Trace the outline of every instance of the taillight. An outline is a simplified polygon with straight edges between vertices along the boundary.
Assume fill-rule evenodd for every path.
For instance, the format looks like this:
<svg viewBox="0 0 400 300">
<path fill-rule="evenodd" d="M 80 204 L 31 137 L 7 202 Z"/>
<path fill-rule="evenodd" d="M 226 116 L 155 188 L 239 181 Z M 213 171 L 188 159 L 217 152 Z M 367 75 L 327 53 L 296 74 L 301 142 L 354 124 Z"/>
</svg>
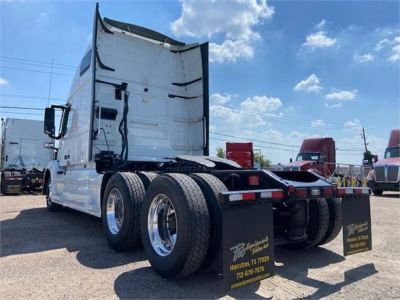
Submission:
<svg viewBox="0 0 400 300">
<path fill-rule="evenodd" d="M 294 193 L 296 189 L 295 188 L 293 185 L 289 185 L 288 188 L 289 193 Z"/>
<path fill-rule="evenodd" d="M 256 198 L 256 197 L 255 193 L 245 193 L 243 194 L 242 195 L 242 200 L 255 200 Z"/>
<path fill-rule="evenodd" d="M 280 191 L 274 191 L 262 192 L 260 195 L 261 198 L 266 199 L 270 198 L 277 199 L 282 199 L 284 196 L 283 191 L 279 190 Z"/>
<path fill-rule="evenodd" d="M 251 186 L 260 185 L 259 180 L 259 176 L 256 176 L 255 175 L 247 177 L 249 178 L 249 185 Z"/>
<path fill-rule="evenodd" d="M 295 193 L 296 197 L 302 198 L 307 197 L 308 194 L 307 189 L 303 188 L 298 188 L 300 189 L 296 189 Z"/>
<path fill-rule="evenodd" d="M 239 194 L 233 194 L 229 195 L 229 201 L 242 201 L 255 200 L 256 198 L 256 194 L 254 193 L 241 193 Z"/>
<path fill-rule="evenodd" d="M 331 197 L 333 194 L 333 188 L 329 187 L 325 187 L 323 190 L 323 196 L 326 197 Z"/>
</svg>

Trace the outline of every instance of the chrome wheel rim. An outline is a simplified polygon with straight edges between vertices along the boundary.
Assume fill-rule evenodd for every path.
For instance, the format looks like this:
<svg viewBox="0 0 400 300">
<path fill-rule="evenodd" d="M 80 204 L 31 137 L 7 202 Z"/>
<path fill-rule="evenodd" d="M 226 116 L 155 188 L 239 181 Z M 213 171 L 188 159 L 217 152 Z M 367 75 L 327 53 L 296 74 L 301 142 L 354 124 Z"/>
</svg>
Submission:
<svg viewBox="0 0 400 300">
<path fill-rule="evenodd" d="M 124 217 L 124 205 L 123 198 L 120 192 L 117 188 L 113 188 L 110 192 L 107 199 L 106 215 L 108 228 L 111 233 L 115 235 L 120 231 L 123 223 Z"/>
<path fill-rule="evenodd" d="M 147 223 L 148 227 L 148 233 L 151 245 L 158 255 L 163 256 L 168 256 L 173 250 L 175 246 L 177 238 L 178 230 L 178 224 L 176 216 L 175 209 L 171 201 L 167 196 L 163 194 L 158 194 L 152 201 L 149 210 Z"/>
</svg>

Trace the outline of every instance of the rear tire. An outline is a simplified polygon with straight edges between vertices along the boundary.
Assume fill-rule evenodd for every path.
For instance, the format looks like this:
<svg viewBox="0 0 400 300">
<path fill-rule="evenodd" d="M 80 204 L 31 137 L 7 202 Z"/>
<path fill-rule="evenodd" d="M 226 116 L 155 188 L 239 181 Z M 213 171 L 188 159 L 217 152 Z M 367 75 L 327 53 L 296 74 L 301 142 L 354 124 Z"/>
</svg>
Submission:
<svg viewBox="0 0 400 300">
<path fill-rule="evenodd" d="M 329 210 L 327 202 L 323 197 L 319 199 L 310 199 L 309 204 L 309 220 L 306 229 L 307 236 L 307 240 L 299 243 L 290 244 L 285 247 L 293 249 L 299 249 L 310 248 L 318 245 L 325 236 L 327 232 L 329 224 Z"/>
<path fill-rule="evenodd" d="M 102 205 L 102 221 L 108 243 L 114 250 L 119 252 L 134 248 L 141 245 L 140 228 L 140 218 L 141 206 L 144 198 L 145 190 L 143 184 L 138 175 L 126 172 L 114 173 L 107 184 L 103 198 Z"/>
<path fill-rule="evenodd" d="M 220 192 L 224 192 L 228 190 L 224 184 L 216 177 L 212 175 L 208 174 L 201 173 L 197 173 L 190 176 L 194 179 L 201 189 L 204 195 L 207 202 L 210 218 L 210 235 L 209 246 L 206 257 L 200 269 L 204 270 L 208 267 L 213 263 L 215 259 L 220 260 L 221 262 L 216 262 L 216 269 L 223 265 L 222 264 L 222 256 L 220 252 L 221 248 L 222 232 L 222 213 L 220 205 L 218 201 L 218 196 Z"/>
<path fill-rule="evenodd" d="M 381 196 L 383 194 L 383 190 L 382 190 L 374 189 L 376 190 L 372 190 L 373 194 L 376 196 Z"/>
<path fill-rule="evenodd" d="M 1 173 L 0 178 L 0 190 L 2 195 L 6 195 L 5 187 L 4 178 L 4 177 Z"/>
<path fill-rule="evenodd" d="M 197 271 L 201 266 L 206 256 L 209 243 L 210 225 L 210 219 L 206 200 L 200 188 L 193 179 L 186 175 L 182 174 L 169 174 L 159 175 L 148 188 L 142 209 L 141 231 L 144 250 L 147 255 L 152 266 L 160 275 L 166 278 L 175 278 L 187 276 Z"/>
<path fill-rule="evenodd" d="M 158 174 L 154 172 L 139 172 L 137 175 L 139 176 L 145 188 L 145 190 L 147 190 L 152 181 L 158 176 Z"/>
<path fill-rule="evenodd" d="M 329 223 L 328 227 L 327 232 L 324 237 L 319 243 L 319 245 L 327 244 L 328 243 L 337 237 L 337 236 L 340 232 L 342 227 L 342 199 L 340 198 L 330 198 L 326 199 L 328 205 L 329 211 Z"/>
<path fill-rule="evenodd" d="M 51 177 L 49 177 L 46 184 L 46 189 L 45 193 L 46 197 L 46 204 L 48 211 L 53 212 L 58 212 L 63 210 L 63 206 L 59 204 L 55 203 L 51 201 L 50 192 L 52 188 Z"/>
</svg>

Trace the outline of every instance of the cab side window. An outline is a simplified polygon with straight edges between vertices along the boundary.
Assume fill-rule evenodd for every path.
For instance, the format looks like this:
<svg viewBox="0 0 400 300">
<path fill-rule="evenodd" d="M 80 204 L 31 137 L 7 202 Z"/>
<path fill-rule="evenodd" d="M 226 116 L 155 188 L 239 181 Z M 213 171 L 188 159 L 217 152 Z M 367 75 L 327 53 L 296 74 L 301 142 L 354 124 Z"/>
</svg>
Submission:
<svg viewBox="0 0 400 300">
<path fill-rule="evenodd" d="M 90 68 L 91 60 L 92 50 L 89 50 L 85 56 L 83 57 L 80 68 L 80 76 L 81 76 Z"/>
</svg>

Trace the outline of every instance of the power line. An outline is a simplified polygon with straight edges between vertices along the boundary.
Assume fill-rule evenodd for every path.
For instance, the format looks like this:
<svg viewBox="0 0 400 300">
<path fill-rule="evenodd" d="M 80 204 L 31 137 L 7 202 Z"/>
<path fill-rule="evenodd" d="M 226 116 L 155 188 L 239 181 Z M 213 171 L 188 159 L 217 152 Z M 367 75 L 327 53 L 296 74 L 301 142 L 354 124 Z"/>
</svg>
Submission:
<svg viewBox="0 0 400 300">
<path fill-rule="evenodd" d="M 12 114 L 27 115 L 32 115 L 43 116 L 43 114 L 34 113 L 18 112 L 2 111 L 2 113 Z"/>
<path fill-rule="evenodd" d="M 25 65 L 38 67 L 43 68 L 51 68 L 51 66 L 34 63 L 31 63 L 19 61 L 15 61 L 0 59 L 0 62 L 3 63 L 9 63 L 20 64 Z M 76 70 L 72 68 L 53 66 L 54 69 L 57 69 L 69 71 L 74 71 Z"/>
<path fill-rule="evenodd" d="M 15 109 L 30 110 L 38 110 L 42 111 L 45 109 L 41 108 L 25 107 L 21 107 L 5 106 L 0 106 L 0 109 Z"/>
<path fill-rule="evenodd" d="M 19 68 L 6 66 L 0 66 L 0 70 L 2 68 L 6 69 L 22 71 L 26 71 L 40 73 L 49 74 L 52 72 L 49 72 L 41 70 L 36 70 L 23 68 Z M 72 77 L 73 76 L 72 74 L 58 73 L 53 72 L 53 75 L 62 76 Z"/>
<path fill-rule="evenodd" d="M 20 98 L 34 99 L 45 100 L 47 101 L 47 97 L 33 96 L 23 95 L 5 94 L 0 94 L 0 97 Z M 66 99 L 54 97 L 51 98 L 54 100 L 57 100 L 64 101 L 65 103 Z"/>
<path fill-rule="evenodd" d="M 20 58 L 13 57 L 7 56 L 1 56 L 0 54 L 0 58 L 5 59 L 18 61 L 29 62 L 37 63 L 42 64 L 49 65 L 52 64 L 47 61 L 42 61 L 30 59 Z M 76 69 L 76 66 L 55 63 L 54 65 L 57 66 L 66 67 L 70 68 L 74 70 Z"/>
<path fill-rule="evenodd" d="M 294 147 L 298 148 L 301 146 L 299 145 L 295 145 L 285 144 L 281 143 L 269 142 L 258 140 L 253 139 L 253 140 L 243 137 L 226 134 L 218 133 L 211 131 L 209 132 L 212 134 L 229 137 L 234 138 L 243 139 L 241 140 L 246 140 L 263 143 L 268 144 L 278 145 L 283 146 Z"/>
<path fill-rule="evenodd" d="M 316 126 L 312 126 L 311 123 L 313 121 L 298 118 L 290 117 L 279 116 L 277 115 L 266 113 L 261 113 L 264 116 L 270 118 L 274 120 L 279 121 L 296 124 L 296 125 L 301 126 L 316 128 L 321 128 L 336 129 L 340 127 L 341 128 L 349 128 L 339 123 L 335 123 L 325 122 L 324 120 L 323 126 L 320 127 Z M 231 109 L 248 115 L 254 116 L 254 113 L 260 114 L 260 112 L 256 111 L 253 113 L 248 111 L 241 110 L 238 108 L 224 104 L 225 105 L 219 104 L 215 106 L 218 106 Z"/>
<path fill-rule="evenodd" d="M 287 149 L 272 147 L 265 146 L 257 144 L 257 147 L 261 148 L 277 150 L 284 151 L 292 152 L 292 153 L 297 151 L 295 150 Z M 211 140 L 222 141 L 222 142 L 226 142 L 226 140 L 210 137 Z"/>
</svg>

